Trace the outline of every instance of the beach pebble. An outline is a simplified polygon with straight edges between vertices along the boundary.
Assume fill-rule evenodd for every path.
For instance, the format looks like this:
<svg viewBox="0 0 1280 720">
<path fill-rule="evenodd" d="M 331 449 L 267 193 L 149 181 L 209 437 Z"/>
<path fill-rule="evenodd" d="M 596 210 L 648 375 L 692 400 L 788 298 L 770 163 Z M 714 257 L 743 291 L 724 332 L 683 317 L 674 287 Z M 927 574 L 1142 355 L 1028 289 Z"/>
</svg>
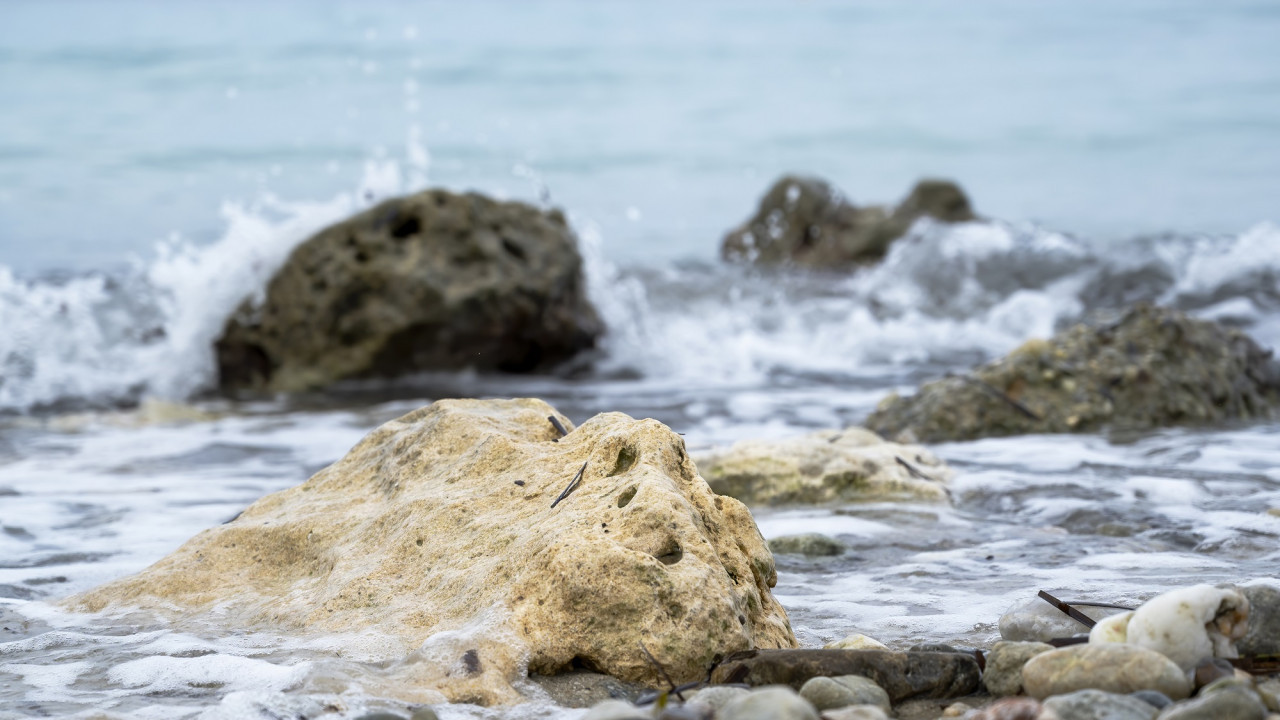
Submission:
<svg viewBox="0 0 1280 720">
<path fill-rule="evenodd" d="M 854 633 L 840 640 L 834 641 L 824 646 L 824 649 L 847 649 L 856 650 L 871 649 L 888 650 L 887 646 L 874 638 L 858 633 Z"/>
<path fill-rule="evenodd" d="M 692 694 L 686 694 L 688 704 L 692 705 L 697 704 L 717 711 L 732 700 L 748 695 L 750 691 L 745 688 L 729 686 L 710 686 L 701 689 Z"/>
<path fill-rule="evenodd" d="M 1017 603 L 1008 609 L 1001 617 L 998 624 L 1001 638 L 1008 641 L 1023 641 L 1046 642 L 1052 639 L 1070 637 L 1088 632 L 1088 628 L 1038 597 L 1034 597 Z M 1081 607 L 1080 611 L 1092 619 L 1097 620 L 1116 614 L 1118 610 L 1103 608 Z"/>
<path fill-rule="evenodd" d="M 1066 647 L 1039 654 L 1029 660 L 1022 670 L 1023 687 L 1028 695 L 1041 699 L 1084 689 L 1094 689 L 1123 694 L 1146 689 L 1157 690 L 1174 699 L 1187 698 L 1191 692 L 1190 682 L 1182 670 L 1173 662 L 1157 652 L 1128 644 L 1086 644 Z"/>
<path fill-rule="evenodd" d="M 834 677 L 815 677 L 804 683 L 800 690 L 800 696 L 807 700 L 818 710 L 828 710 L 855 705 L 875 705 L 886 711 L 890 709 L 890 700 L 886 691 L 869 678 L 856 675 L 847 675 Z"/>
<path fill-rule="evenodd" d="M 838 540 L 819 533 L 804 533 L 779 537 L 768 540 L 768 548 L 775 554 L 797 554 L 812 557 L 841 555 L 847 547 Z"/>
<path fill-rule="evenodd" d="M 1268 709 L 1272 712 L 1280 712 L 1280 678 L 1273 677 L 1256 683 L 1255 690 L 1258 694 Z"/>
<path fill-rule="evenodd" d="M 889 720 L 889 716 L 885 710 L 875 705 L 853 705 L 824 712 L 821 717 L 825 720 Z"/>
<path fill-rule="evenodd" d="M 968 716 L 967 720 L 1057 720 L 1056 715 L 1044 708 L 1040 702 L 1034 699 L 1025 697 L 1004 698 Z"/>
<path fill-rule="evenodd" d="M 995 643 L 986 656 L 986 664 L 983 676 L 983 683 L 990 694 L 998 697 L 1018 695 L 1023 691 L 1022 668 L 1032 657 L 1055 649 L 1051 645 L 1039 642 L 1020 642 L 1002 641 Z"/>
<path fill-rule="evenodd" d="M 1129 696 L 1140 700 L 1150 705 L 1158 710 L 1160 710 L 1172 704 L 1174 701 L 1162 693 L 1154 690 L 1140 690 L 1129 694 Z"/>
<path fill-rule="evenodd" d="M 606 700 L 593 706 L 582 716 L 581 720 L 652 720 L 652 715 L 645 709 L 640 708 L 629 702 L 618 700 Z"/>
<path fill-rule="evenodd" d="M 1195 699 L 1175 704 L 1164 710 L 1159 716 L 1159 720 L 1265 720 L 1267 713 L 1266 709 L 1256 693 L 1242 687 L 1230 687 L 1217 692 L 1203 694 Z"/>
<path fill-rule="evenodd" d="M 942 717 L 961 717 L 973 710 L 973 707 L 963 702 L 955 702 L 945 708 L 942 713 Z"/>
<path fill-rule="evenodd" d="M 657 716 L 656 720 L 710 720 L 714 715 L 714 711 L 703 705 L 675 703 L 667 705 Z"/>
<path fill-rule="evenodd" d="M 770 686 L 751 691 L 745 696 L 734 699 L 722 707 L 717 716 L 717 720 L 818 720 L 818 713 L 808 701 L 802 698 L 791 688 L 783 686 Z"/>
<path fill-rule="evenodd" d="M 1236 588 L 1219 588 L 1208 585 L 1197 585 L 1166 592 L 1148 601 L 1135 611 L 1127 626 L 1127 643 L 1159 652 L 1175 662 L 1184 671 L 1191 671 L 1204 659 L 1210 657 L 1239 657 L 1234 643 L 1246 634 L 1249 615 L 1249 602 Z"/>
<path fill-rule="evenodd" d="M 1280 654 L 1280 589 L 1267 585 L 1255 585 L 1239 589 L 1249 603 L 1249 610 L 1248 630 L 1244 637 L 1235 644 L 1242 655 L 1257 655 Z"/>
<path fill-rule="evenodd" d="M 1090 689 L 1086 689 L 1063 695 L 1059 695 L 1046 699 L 1042 705 L 1055 712 L 1061 720 L 1151 720 L 1156 717 L 1159 711 L 1149 704 L 1131 696 L 1111 693 Z"/>
</svg>

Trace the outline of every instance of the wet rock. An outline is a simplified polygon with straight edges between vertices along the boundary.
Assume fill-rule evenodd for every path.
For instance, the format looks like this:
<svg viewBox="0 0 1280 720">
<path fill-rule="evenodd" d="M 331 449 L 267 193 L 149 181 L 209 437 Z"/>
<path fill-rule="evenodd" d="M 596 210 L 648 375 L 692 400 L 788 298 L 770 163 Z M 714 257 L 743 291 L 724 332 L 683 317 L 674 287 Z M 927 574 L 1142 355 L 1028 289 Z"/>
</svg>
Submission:
<svg viewBox="0 0 1280 720">
<path fill-rule="evenodd" d="M 983 678 L 984 685 L 990 694 L 1000 697 L 1017 695 L 1023 693 L 1022 669 L 1026 662 L 1036 655 L 1054 650 L 1053 646 L 1039 642 L 1016 642 L 1002 641 L 994 644 L 987 654 Z"/>
<path fill-rule="evenodd" d="M 700 705 L 717 711 L 731 701 L 746 695 L 751 691 L 741 687 L 725 686 L 708 686 L 686 696 L 689 705 Z"/>
<path fill-rule="evenodd" d="M 1256 694 L 1243 688 L 1230 688 L 1219 692 L 1203 694 L 1194 699 L 1174 704 L 1159 714 L 1160 720 L 1264 720 L 1268 712 Z"/>
<path fill-rule="evenodd" d="M 1127 644 L 1088 644 L 1070 646 L 1039 654 L 1032 658 L 1022 667 L 1023 688 L 1028 695 L 1040 699 L 1087 689 L 1095 689 L 1124 695 L 1139 690 L 1156 690 L 1174 699 L 1187 698 L 1191 689 L 1187 677 L 1177 665 L 1161 654 L 1151 650 Z"/>
<path fill-rule="evenodd" d="M 717 714 L 717 720 L 818 720 L 818 715 L 813 706 L 788 687 L 766 687 L 749 692 L 746 696 L 739 697 L 724 705 Z"/>
<path fill-rule="evenodd" d="M 1030 642 L 1045 642 L 1057 638 L 1065 638 L 1089 632 L 1087 627 L 1038 597 L 1033 597 L 1013 604 L 999 619 L 998 626 L 1002 639 L 1007 641 Z M 1093 620 L 1100 620 L 1121 611 L 1113 609 L 1082 606 L 1078 609 Z"/>
<path fill-rule="evenodd" d="M 972 373 L 926 383 L 912 397 L 889 396 L 867 420 L 867 427 L 889 438 L 907 434 L 919 441 L 935 442 L 1032 433 L 1092 432 L 1103 428 L 1138 429 L 1274 417 L 1280 407 L 1280 370 L 1269 353 L 1240 331 L 1190 317 L 1178 311 L 1140 304 L 1110 322 L 1081 323 L 1046 340 L 1032 340 L 1003 358 L 975 369 Z"/>
<path fill-rule="evenodd" d="M 554 675 L 530 675 L 529 680 L 542 688 L 557 705 L 573 708 L 586 708 L 609 699 L 633 701 L 648 689 L 640 683 L 629 683 L 601 673 L 577 671 Z"/>
<path fill-rule="evenodd" d="M 1047 711 L 1039 701 L 1031 698 L 1019 697 L 1015 698 L 1006 698 L 999 700 L 969 716 L 966 720 L 1060 720 L 1051 711 Z"/>
<path fill-rule="evenodd" d="M 777 580 L 773 561 L 745 505 L 712 493 L 689 460 L 681 437 L 654 420 L 635 420 L 619 413 L 600 414 L 578 427 L 539 400 L 445 400 L 405 415 L 373 431 L 344 457 L 300 486 L 264 497 L 231 522 L 205 531 L 148 569 L 71 598 L 66 605 L 81 610 L 146 608 L 180 626 L 189 623 L 298 632 L 357 633 L 399 644 L 406 656 L 373 680 L 370 692 L 418 703 L 437 690 L 453 701 L 504 703 L 522 699 L 511 686 L 524 671 L 552 675 L 582 666 L 651 687 L 663 681 L 640 647 L 641 641 L 678 683 L 701 678 L 719 657 L 752 647 L 792 647 L 795 643 L 785 613 L 769 590 Z M 553 414 L 572 430 L 564 438 L 547 420 Z"/>
<path fill-rule="evenodd" d="M 877 705 L 853 705 L 826 711 L 822 713 L 823 720 L 889 720 L 889 716 L 885 709 Z"/>
<path fill-rule="evenodd" d="M 605 700 L 594 705 L 582 716 L 581 720 L 653 720 L 653 716 L 647 708 L 639 708 L 629 702 L 618 700 Z"/>
<path fill-rule="evenodd" d="M 1237 649 L 1241 655 L 1247 656 L 1280 654 L 1280 589 L 1267 585 L 1254 585 L 1238 589 L 1247 600 L 1250 608 L 1248 630 L 1245 636 L 1236 643 Z"/>
<path fill-rule="evenodd" d="M 840 640 L 829 643 L 824 646 L 824 649 L 868 650 L 887 650 L 889 649 L 886 645 L 875 639 L 859 633 L 854 633 Z"/>
<path fill-rule="evenodd" d="M 890 708 L 889 695 L 871 679 L 856 675 L 830 677 L 816 677 L 806 681 L 800 689 L 799 694 L 820 711 L 856 705 L 874 705 L 887 712 Z"/>
<path fill-rule="evenodd" d="M 433 190 L 387 201 L 321 231 L 297 247 L 271 279 L 261 300 L 248 299 L 229 319 L 216 345 L 220 387 L 225 391 L 248 390 L 273 392 L 312 389 L 350 378 L 391 377 L 430 370 L 471 368 L 515 372 L 545 370 L 592 346 L 603 326 L 586 297 L 581 262 L 573 235 L 559 211 L 545 212 L 519 202 L 499 202 L 474 193 L 462 194 Z"/>
<path fill-rule="evenodd" d="M 1053 711 L 1062 720 L 1153 720 L 1159 711 L 1150 705 L 1131 696 L 1086 689 L 1067 694 L 1054 696 L 1043 701 L 1044 707 Z"/>
<path fill-rule="evenodd" d="M 946 483 L 953 473 L 940 459 L 922 447 L 887 442 L 871 432 L 858 428 L 850 428 L 842 431 L 828 430 L 791 438 L 741 441 L 728 449 L 720 449 L 698 455 L 696 464 L 715 492 L 733 497 L 751 505 L 814 504 L 868 500 L 905 499 L 945 501 L 947 497 Z"/>
<path fill-rule="evenodd" d="M 1206 657 L 1239 657 L 1234 643 L 1246 634 L 1249 615 L 1249 603 L 1237 589 L 1198 585 L 1166 592 L 1146 602 L 1134 612 L 1127 625 L 1125 642 L 1159 652 L 1175 662 L 1184 671 L 1191 671 Z"/>
<path fill-rule="evenodd" d="M 916 697 L 941 698 L 961 697 L 977 690 L 979 686 L 979 671 L 975 657 L 965 654 L 941 653 L 909 653 L 879 650 L 759 650 L 740 653 L 728 657 L 713 670 L 712 681 L 719 683 L 745 683 L 753 686 L 779 684 L 799 689 L 811 678 L 857 675 L 869 678 L 886 691 L 893 703 Z"/>
<path fill-rule="evenodd" d="M 768 546 L 773 554 L 798 554 L 813 557 L 835 556 L 841 554 L 846 550 L 846 546 L 838 540 L 819 533 L 807 533 L 773 538 L 768 541 Z"/>
<path fill-rule="evenodd" d="M 877 261 L 885 255 L 891 243 L 906 233 L 915 221 L 925 216 L 946 222 L 961 222 L 975 219 L 966 196 L 956 184 L 941 180 L 924 180 L 918 183 L 898 207 L 892 210 L 879 206 L 858 207 L 849 202 L 841 193 L 821 179 L 788 175 L 778 179 L 761 200 L 755 215 L 739 227 L 729 232 L 722 241 L 721 254 L 724 259 L 764 265 L 791 264 L 814 268 L 843 268 Z"/>
</svg>

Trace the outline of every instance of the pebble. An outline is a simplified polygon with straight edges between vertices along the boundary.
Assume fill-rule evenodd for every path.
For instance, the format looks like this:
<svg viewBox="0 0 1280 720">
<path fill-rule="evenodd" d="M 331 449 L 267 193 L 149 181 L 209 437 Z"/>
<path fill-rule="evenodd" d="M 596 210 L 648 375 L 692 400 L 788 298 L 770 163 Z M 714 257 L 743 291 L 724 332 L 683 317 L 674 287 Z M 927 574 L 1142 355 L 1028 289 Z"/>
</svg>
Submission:
<svg viewBox="0 0 1280 720">
<path fill-rule="evenodd" d="M 686 695 L 688 704 L 697 704 L 717 711 L 732 700 L 748 695 L 750 691 L 744 688 L 729 686 L 710 686 L 701 689 L 690 695 Z"/>
<path fill-rule="evenodd" d="M 1157 652 L 1125 644 L 1088 644 L 1070 646 L 1039 654 L 1029 660 L 1022 669 L 1023 687 L 1028 695 L 1041 699 L 1085 689 L 1095 689 L 1124 694 L 1140 690 L 1157 690 L 1174 699 L 1181 699 L 1190 696 L 1190 682 L 1181 669 L 1169 659 Z"/>
<path fill-rule="evenodd" d="M 1041 703 L 1035 699 L 1023 697 L 1001 699 L 969 716 L 966 720 L 1049 720 L 1041 714 L 1044 709 Z"/>
<path fill-rule="evenodd" d="M 1087 689 L 1063 695 L 1059 695 L 1046 699 L 1042 705 L 1054 712 L 1062 720 L 1153 720 L 1160 710 L 1145 702 L 1132 696 Z"/>
<path fill-rule="evenodd" d="M 863 634 L 855 633 L 840 640 L 829 643 L 824 646 L 824 649 L 889 649 L 886 645 L 879 641 Z"/>
<path fill-rule="evenodd" d="M 1272 712 L 1280 712 L 1280 678 L 1270 678 L 1256 683 L 1255 689 L 1268 709 Z"/>
<path fill-rule="evenodd" d="M 890 699 L 886 691 L 869 678 L 854 675 L 831 677 L 814 677 L 804 683 L 799 692 L 800 696 L 811 703 L 819 711 L 828 710 L 856 705 L 873 705 L 888 711 L 890 707 Z"/>
<path fill-rule="evenodd" d="M 824 712 L 821 717 L 825 720 L 889 720 L 889 717 L 883 709 L 874 705 L 855 705 Z"/>
<path fill-rule="evenodd" d="M 1202 695 L 1194 699 L 1173 705 L 1160 714 L 1160 720 L 1264 720 L 1267 715 L 1266 709 L 1255 693 L 1241 687 L 1230 687 L 1223 690 Z"/>
<path fill-rule="evenodd" d="M 998 623 L 1001 639 L 1009 641 L 1025 641 L 1046 642 L 1052 639 L 1070 637 L 1088 632 L 1088 628 L 1079 622 L 1072 619 L 1053 606 L 1037 597 L 1034 597 L 1014 605 L 1001 616 Z M 1096 620 L 1116 614 L 1118 610 L 1089 607 L 1081 607 L 1081 612 Z"/>
<path fill-rule="evenodd" d="M 1162 693 L 1154 690 L 1140 690 L 1129 694 L 1129 696 L 1145 702 L 1158 710 L 1160 710 L 1172 704 L 1173 700 Z"/>
<path fill-rule="evenodd" d="M 962 717 L 973 709 L 971 706 L 963 702 L 955 702 L 945 708 L 942 713 L 942 717 Z"/>
<path fill-rule="evenodd" d="M 1266 585 L 1253 585 L 1239 589 L 1249 601 L 1250 608 L 1248 632 L 1236 645 L 1241 655 L 1255 655 L 1280 654 L 1280 590 Z"/>
<path fill-rule="evenodd" d="M 994 644 L 986 656 L 986 664 L 983 676 L 984 685 L 991 695 L 1001 697 L 1021 694 L 1023 689 L 1022 668 L 1032 657 L 1055 649 L 1051 645 L 1039 642 L 1000 641 Z"/>
<path fill-rule="evenodd" d="M 818 713 L 810 703 L 802 698 L 791 688 L 783 686 L 767 686 L 750 692 L 745 696 L 734 699 L 721 708 L 716 720 L 818 720 Z"/>
<path fill-rule="evenodd" d="M 644 709 L 638 707 L 628 702 L 619 700 L 606 700 L 593 706 L 582 716 L 581 720 L 652 720 L 652 715 Z"/>
</svg>

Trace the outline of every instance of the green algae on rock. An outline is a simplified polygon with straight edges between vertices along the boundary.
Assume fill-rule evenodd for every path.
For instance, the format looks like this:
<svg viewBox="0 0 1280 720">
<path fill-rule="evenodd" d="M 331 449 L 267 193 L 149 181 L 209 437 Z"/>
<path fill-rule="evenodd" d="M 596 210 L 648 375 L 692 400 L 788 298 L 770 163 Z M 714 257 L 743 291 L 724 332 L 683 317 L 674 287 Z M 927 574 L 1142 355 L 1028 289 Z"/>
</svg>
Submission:
<svg viewBox="0 0 1280 720">
<path fill-rule="evenodd" d="M 586 297 L 581 258 L 573 235 L 559 210 L 545 212 L 520 202 L 499 202 L 478 194 L 430 190 L 385 202 L 323 230 L 298 246 L 268 283 L 263 299 L 247 299 L 230 318 L 215 345 L 221 389 L 275 392 L 314 389 L 345 379 L 395 376 L 422 371 L 470 368 L 514 372 L 545 370 L 592 346 L 603 325 Z"/>
<path fill-rule="evenodd" d="M 506 703 L 522 700 L 513 686 L 529 672 L 549 675 L 582 666 L 651 686 L 665 682 L 646 655 L 650 651 L 677 682 L 703 678 L 712 664 L 730 653 L 753 648 L 790 648 L 796 644 L 785 612 L 770 592 L 776 581 L 774 562 L 746 507 L 732 498 L 716 496 L 698 474 L 680 436 L 655 420 L 636 420 L 617 412 L 598 415 L 576 428 L 542 400 L 443 400 L 384 424 L 364 438 L 347 455 L 299 486 L 263 497 L 229 523 L 205 530 L 172 554 L 139 573 L 67 599 L 67 606 L 84 612 L 149 610 L 177 626 L 236 632 L 258 630 L 302 635 L 348 633 L 387 638 L 389 670 L 372 678 L 379 693 L 416 702 L 452 701 Z M 586 462 L 578 489 L 552 510 L 551 503 Z M 556 415 L 571 432 L 563 438 L 546 418 Z"/>
<path fill-rule="evenodd" d="M 938 442 L 1032 433 L 1090 432 L 1102 429 L 1141 430 L 1184 424 L 1203 424 L 1274 417 L 1280 407 L 1280 369 L 1267 351 L 1242 332 L 1212 322 L 1197 320 L 1175 310 L 1140 303 L 1109 322 L 1081 323 L 1046 340 L 1031 340 L 1001 359 L 977 368 L 970 375 L 954 376 L 924 384 L 913 396 L 889 395 L 869 417 L 865 426 L 888 437 L 908 437 L 915 441 Z"/>
<path fill-rule="evenodd" d="M 825 430 L 801 436 L 771 440 L 744 440 L 726 449 L 717 449 L 697 455 L 696 461 L 701 473 L 716 493 L 733 497 L 751 505 L 774 505 L 891 500 L 947 501 L 946 484 L 953 472 L 934 455 L 923 447 L 888 442 L 861 427 L 843 430 Z"/>
<path fill-rule="evenodd" d="M 791 264 L 813 268 L 841 269 L 877 261 L 885 255 L 891 243 L 906 233 L 915 221 L 925 216 L 946 222 L 961 222 L 975 219 L 967 197 L 956 184 L 945 180 L 921 180 L 895 209 L 878 206 L 855 207 L 841 193 L 819 178 L 788 175 L 777 180 L 760 201 L 756 214 L 739 227 L 729 232 L 722 241 L 721 254 L 724 259 L 763 265 Z"/>
</svg>

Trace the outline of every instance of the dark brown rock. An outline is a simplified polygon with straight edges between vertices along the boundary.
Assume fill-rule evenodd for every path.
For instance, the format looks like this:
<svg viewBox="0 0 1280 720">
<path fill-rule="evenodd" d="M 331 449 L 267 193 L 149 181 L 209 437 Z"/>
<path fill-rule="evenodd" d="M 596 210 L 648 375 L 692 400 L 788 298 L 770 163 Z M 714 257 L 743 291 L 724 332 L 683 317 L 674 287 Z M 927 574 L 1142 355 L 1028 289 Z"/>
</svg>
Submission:
<svg viewBox="0 0 1280 720">
<path fill-rule="evenodd" d="M 902 652 L 883 650 L 851 650 L 786 649 L 782 650 L 756 650 L 732 654 L 718 665 L 712 673 L 712 683 L 745 683 L 753 686 L 777 684 L 786 685 L 798 690 L 811 678 L 856 675 L 870 678 L 886 691 L 893 703 L 912 698 L 951 698 L 967 695 L 978 690 L 980 673 L 976 658 L 968 654 L 928 652 Z"/>
<path fill-rule="evenodd" d="M 573 235 L 559 211 L 544 212 L 523 203 L 496 201 L 480 195 L 433 190 L 387 201 L 321 231 L 297 247 L 269 283 L 261 305 L 247 301 L 230 317 L 216 347 L 222 390 L 296 391 L 323 386 L 342 379 L 397 376 L 421 371 L 468 368 L 514 372 L 545 370 L 592 346 L 603 326 L 585 296 L 582 264 Z"/>
<path fill-rule="evenodd" d="M 787 175 L 776 181 L 761 200 L 755 215 L 739 227 L 729 232 L 722 242 L 721 252 L 723 259 L 765 265 L 792 264 L 816 268 L 843 268 L 877 261 L 884 256 L 892 242 L 906 233 L 915 221 L 926 216 L 945 222 L 957 222 L 975 219 L 966 196 L 956 184 L 942 180 L 921 180 L 899 206 L 891 209 L 880 206 L 856 207 L 837 190 L 819 178 Z"/>
<path fill-rule="evenodd" d="M 1002 359 L 977 368 L 967 376 L 953 376 L 925 384 L 912 397 L 888 396 L 866 422 L 868 428 L 889 438 L 905 435 L 914 441 L 937 442 L 1029 433 L 1087 432 L 1105 428 L 1139 430 L 1182 424 L 1201 424 L 1274 417 L 1280 407 L 1280 371 L 1269 353 L 1240 331 L 1190 317 L 1176 310 L 1141 304 L 1112 319 L 1079 324 L 1046 340 L 1031 340 Z"/>
</svg>

